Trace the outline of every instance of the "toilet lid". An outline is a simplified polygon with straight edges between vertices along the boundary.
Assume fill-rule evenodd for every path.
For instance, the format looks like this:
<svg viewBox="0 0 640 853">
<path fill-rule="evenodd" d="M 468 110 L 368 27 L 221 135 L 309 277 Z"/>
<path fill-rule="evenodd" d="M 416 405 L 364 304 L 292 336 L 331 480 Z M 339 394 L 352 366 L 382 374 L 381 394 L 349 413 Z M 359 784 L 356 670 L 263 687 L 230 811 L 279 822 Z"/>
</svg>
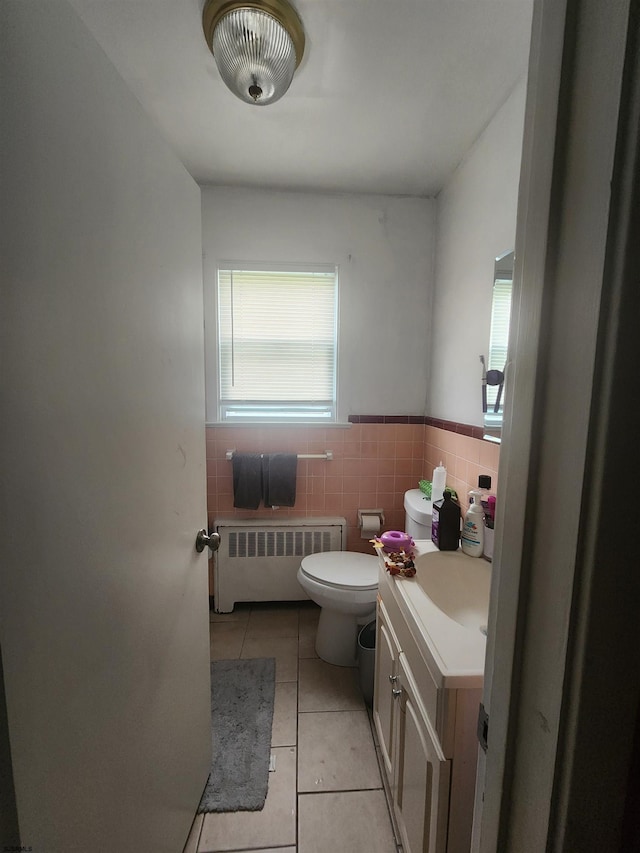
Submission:
<svg viewBox="0 0 640 853">
<path fill-rule="evenodd" d="M 366 590 L 378 588 L 378 557 L 356 552 L 334 551 L 312 554 L 304 557 L 301 564 L 302 571 L 308 576 L 318 581 L 337 588 Z"/>
</svg>

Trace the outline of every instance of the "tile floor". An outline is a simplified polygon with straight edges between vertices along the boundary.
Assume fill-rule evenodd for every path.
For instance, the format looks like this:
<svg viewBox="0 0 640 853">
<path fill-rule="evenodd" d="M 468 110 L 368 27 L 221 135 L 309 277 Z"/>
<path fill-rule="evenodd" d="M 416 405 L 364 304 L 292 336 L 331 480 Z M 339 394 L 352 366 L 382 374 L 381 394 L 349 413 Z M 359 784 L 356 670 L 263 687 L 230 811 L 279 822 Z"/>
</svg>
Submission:
<svg viewBox="0 0 640 853">
<path fill-rule="evenodd" d="M 398 853 L 380 770 L 379 757 L 370 717 L 359 688 L 357 670 L 329 665 L 315 655 L 314 644 L 319 608 L 311 602 L 284 604 L 236 605 L 233 614 L 211 614 L 210 633 L 211 659 L 274 657 L 276 661 L 276 688 L 271 752 L 276 755 L 276 772 L 270 773 L 267 799 L 263 811 L 197 815 L 183 853 L 217 853 L 221 851 L 275 853 Z"/>
</svg>

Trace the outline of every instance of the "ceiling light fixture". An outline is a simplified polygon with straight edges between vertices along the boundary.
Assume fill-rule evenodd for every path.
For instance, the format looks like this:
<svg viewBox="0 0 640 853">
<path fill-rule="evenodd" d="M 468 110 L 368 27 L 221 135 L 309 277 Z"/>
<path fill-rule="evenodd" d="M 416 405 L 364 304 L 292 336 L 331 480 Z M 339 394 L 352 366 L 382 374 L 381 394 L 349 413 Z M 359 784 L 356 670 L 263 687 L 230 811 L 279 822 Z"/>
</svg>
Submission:
<svg viewBox="0 0 640 853">
<path fill-rule="evenodd" d="M 207 0 L 203 12 L 203 26 L 205 37 L 223 80 L 230 90 L 242 100 L 250 104 L 265 105 L 276 102 L 287 90 L 304 53 L 305 38 L 301 21 L 293 7 L 285 0 Z"/>
</svg>

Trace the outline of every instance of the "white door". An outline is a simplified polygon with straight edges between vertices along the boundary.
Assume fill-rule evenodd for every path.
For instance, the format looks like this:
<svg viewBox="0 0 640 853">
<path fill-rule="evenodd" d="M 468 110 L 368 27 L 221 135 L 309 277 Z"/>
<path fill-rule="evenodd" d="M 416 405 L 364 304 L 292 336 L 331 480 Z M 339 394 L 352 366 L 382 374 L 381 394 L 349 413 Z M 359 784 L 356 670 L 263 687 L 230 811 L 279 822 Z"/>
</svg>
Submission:
<svg viewBox="0 0 640 853">
<path fill-rule="evenodd" d="M 22 845 L 35 852 L 180 853 L 207 777 L 210 755 L 207 554 L 194 551 L 195 532 L 206 523 L 200 192 L 68 4 L 59 0 L 2 3 L 0 15 L 3 142 L 1 249 L 3 279 L 1 344 L 2 349 L 0 633 L 16 806 Z"/>
</svg>

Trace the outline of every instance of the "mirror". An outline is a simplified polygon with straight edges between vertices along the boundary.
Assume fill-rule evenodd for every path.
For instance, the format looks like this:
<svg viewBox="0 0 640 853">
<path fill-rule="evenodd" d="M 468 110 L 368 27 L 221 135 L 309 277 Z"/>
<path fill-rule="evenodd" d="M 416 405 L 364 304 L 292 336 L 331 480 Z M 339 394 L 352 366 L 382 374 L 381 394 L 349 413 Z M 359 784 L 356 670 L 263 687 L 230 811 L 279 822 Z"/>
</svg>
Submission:
<svg viewBox="0 0 640 853">
<path fill-rule="evenodd" d="M 487 358 L 481 355 L 482 369 L 482 403 L 484 422 L 484 439 L 500 442 L 504 407 L 504 372 L 507 358 L 514 262 L 514 251 L 509 251 L 495 259 L 489 349 Z"/>
</svg>

